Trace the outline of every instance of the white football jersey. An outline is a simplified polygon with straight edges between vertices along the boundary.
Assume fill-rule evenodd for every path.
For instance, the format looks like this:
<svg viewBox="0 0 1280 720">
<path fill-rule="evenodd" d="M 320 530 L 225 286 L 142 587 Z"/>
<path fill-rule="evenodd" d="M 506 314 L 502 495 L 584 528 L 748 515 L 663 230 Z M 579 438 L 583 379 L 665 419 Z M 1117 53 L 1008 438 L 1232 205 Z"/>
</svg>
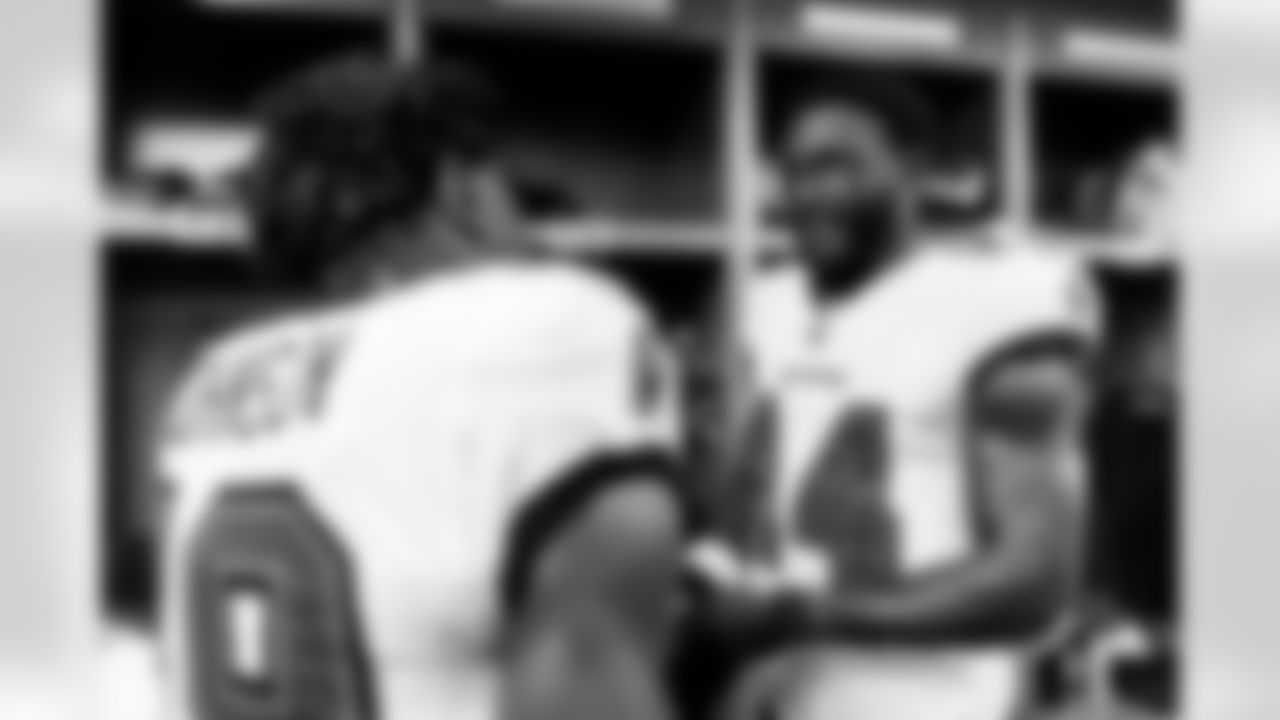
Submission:
<svg viewBox="0 0 1280 720">
<path fill-rule="evenodd" d="M 165 545 L 165 625 L 170 719 L 180 720 L 252 718 L 360 720 L 376 709 L 379 720 L 493 717 L 493 662 L 508 541 L 515 516 L 571 466 L 600 451 L 669 442 L 678 435 L 675 398 L 663 393 L 665 378 L 645 313 L 628 295 L 582 269 L 533 264 L 479 266 L 430 279 L 408 290 L 361 305 L 267 325 L 218 345 L 201 361 L 179 397 L 160 460 L 177 498 Z"/>
<path fill-rule="evenodd" d="M 845 301 L 820 308 L 812 299 L 804 277 L 794 269 L 763 276 L 748 296 L 747 337 L 757 388 L 774 409 L 769 507 L 782 538 L 783 573 L 816 588 L 890 581 L 962 558 L 980 543 L 967 470 L 964 417 L 969 385 L 978 369 L 1002 347 L 1033 334 L 1064 331 L 1088 339 L 1097 332 L 1097 316 L 1086 280 L 1073 265 L 1031 252 L 942 247 L 922 249 Z M 805 716 L 824 716 L 823 707 L 843 717 L 971 718 L 996 720 L 945 709 L 942 715 L 896 715 L 883 698 L 893 695 L 906 703 L 934 700 L 934 708 L 949 707 L 944 697 L 955 688 L 961 700 L 987 707 L 1006 701 L 1016 682 L 1017 667 L 1010 652 L 949 653 L 943 666 L 938 655 L 914 658 L 909 654 L 884 662 L 846 647 L 832 666 L 852 669 L 821 687 L 834 691 L 839 700 L 822 699 L 824 689 L 806 700 Z"/>
</svg>

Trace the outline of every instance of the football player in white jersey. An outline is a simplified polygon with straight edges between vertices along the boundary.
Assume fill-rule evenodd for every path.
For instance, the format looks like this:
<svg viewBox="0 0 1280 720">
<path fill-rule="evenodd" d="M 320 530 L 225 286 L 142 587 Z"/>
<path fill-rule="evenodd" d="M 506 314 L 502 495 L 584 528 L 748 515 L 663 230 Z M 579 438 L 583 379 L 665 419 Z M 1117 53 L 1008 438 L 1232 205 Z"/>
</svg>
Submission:
<svg viewBox="0 0 1280 720">
<path fill-rule="evenodd" d="M 1019 707 L 1030 653 L 1065 612 L 1076 589 L 1082 546 L 1080 497 L 1081 427 L 1086 414 L 1092 319 L 1086 290 L 1073 269 L 1033 253 L 974 246 L 927 246 L 920 238 L 913 192 L 913 105 L 900 89 L 870 80 L 814 88 L 793 118 L 784 141 L 783 195 L 798 255 L 795 265 L 762 273 L 748 292 L 745 343 L 760 411 L 739 451 L 738 524 L 755 528 L 745 542 L 702 545 L 695 562 L 713 582 L 730 625 L 764 634 L 775 652 L 742 676 L 730 715 L 755 720 L 768 711 L 788 720 L 1011 720 Z"/>
<path fill-rule="evenodd" d="M 161 466 L 174 487 L 175 506 L 166 525 L 164 614 L 167 714 L 171 720 L 592 720 L 605 717 L 664 720 L 669 710 L 656 672 L 667 643 L 684 521 L 669 450 L 674 420 L 646 314 L 627 294 L 587 270 L 511 253 L 512 214 L 491 147 L 489 104 L 474 83 L 457 74 L 391 66 L 379 60 L 351 59 L 323 65 L 286 84 L 265 107 L 265 143 L 250 183 L 256 229 L 275 259 L 336 289 L 318 310 L 247 329 L 201 356 L 179 395 L 161 449 Z"/>
</svg>

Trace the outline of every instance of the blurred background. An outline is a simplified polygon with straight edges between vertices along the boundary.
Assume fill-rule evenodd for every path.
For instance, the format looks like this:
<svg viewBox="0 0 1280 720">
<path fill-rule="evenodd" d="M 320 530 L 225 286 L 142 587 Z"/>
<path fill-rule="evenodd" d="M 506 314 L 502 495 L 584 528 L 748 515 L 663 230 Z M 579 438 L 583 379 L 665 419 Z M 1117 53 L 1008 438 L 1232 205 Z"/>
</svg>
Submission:
<svg viewBox="0 0 1280 720">
<path fill-rule="evenodd" d="M 525 210 L 548 243 L 616 271 L 649 299 L 678 344 L 690 349 L 690 410 L 715 403 L 715 353 L 696 352 L 709 305 L 731 290 L 743 257 L 785 249 L 783 237 L 768 226 L 771 153 L 789 91 L 816 73 L 881 72 L 909 85 L 931 109 L 935 141 L 928 158 L 929 230 L 945 242 L 975 239 L 1059 253 L 1093 272 L 1105 301 L 1108 344 L 1093 459 L 1094 585 L 1089 604 L 1107 622 L 1137 623 L 1161 643 L 1176 643 L 1177 257 L 1172 229 L 1178 164 L 1179 86 L 1175 70 L 1176 9 L 1170 0 L 650 0 L 105 0 L 101 187 L 109 200 L 102 263 L 107 486 L 103 511 L 103 599 L 112 622 L 147 625 L 154 611 L 149 447 L 158 409 L 195 349 L 220 332 L 296 301 L 289 288 L 264 284 L 255 271 L 238 206 L 236 176 L 256 140 L 250 116 L 254 101 L 273 81 L 320 58 L 355 51 L 384 52 L 409 60 L 440 57 L 484 71 L 504 96 L 512 138 L 509 149 Z M 1139 694 L 1168 695 L 1171 671 L 1146 665 L 1120 680 Z M 1059 663 L 1048 675 L 1047 690 L 1072 681 Z"/>
</svg>

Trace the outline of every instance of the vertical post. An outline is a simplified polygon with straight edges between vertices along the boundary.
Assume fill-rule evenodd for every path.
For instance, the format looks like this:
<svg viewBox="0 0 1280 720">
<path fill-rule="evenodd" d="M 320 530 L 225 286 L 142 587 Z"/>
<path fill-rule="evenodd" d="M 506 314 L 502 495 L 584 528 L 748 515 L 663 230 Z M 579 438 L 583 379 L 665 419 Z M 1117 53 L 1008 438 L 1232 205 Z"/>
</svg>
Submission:
<svg viewBox="0 0 1280 720">
<path fill-rule="evenodd" d="M 388 4 L 386 16 L 386 29 L 389 51 L 393 61 L 406 65 L 417 63 L 422 59 L 424 34 L 423 19 L 423 5 L 427 0 L 385 0 Z"/>
<path fill-rule="evenodd" d="M 1022 18 L 1014 18 L 1008 28 L 1007 49 L 1000 80 L 999 94 L 1001 129 L 1001 165 L 1004 197 L 1003 230 L 1007 233 L 1001 240 L 1025 242 L 1034 223 L 1037 178 L 1034 147 L 1035 142 L 1032 63 L 1030 28 Z"/>
<path fill-rule="evenodd" d="M 759 127 L 761 74 L 755 33 L 754 0 L 731 0 L 729 31 L 725 46 L 725 72 L 722 114 L 725 143 L 723 149 L 723 188 L 728 220 L 721 250 L 726 282 L 724 323 L 723 371 L 727 387 L 725 428 L 730 433 L 744 419 L 747 389 L 741 360 L 746 324 L 744 298 L 760 243 L 759 171 L 758 165 L 760 134 Z"/>
</svg>

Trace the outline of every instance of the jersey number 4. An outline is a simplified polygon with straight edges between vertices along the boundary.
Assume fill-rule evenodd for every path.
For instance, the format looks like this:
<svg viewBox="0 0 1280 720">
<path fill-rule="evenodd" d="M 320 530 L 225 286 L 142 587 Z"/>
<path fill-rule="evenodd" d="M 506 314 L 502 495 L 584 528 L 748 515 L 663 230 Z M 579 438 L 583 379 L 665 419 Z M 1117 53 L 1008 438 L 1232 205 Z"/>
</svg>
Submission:
<svg viewBox="0 0 1280 720">
<path fill-rule="evenodd" d="M 800 539 L 826 554 L 836 584 L 847 587 L 883 586 L 894 582 L 899 572 L 899 528 L 888 498 L 890 463 L 888 428 L 884 412 L 876 406 L 856 406 L 847 411 L 832 428 L 801 480 L 798 502 L 794 508 L 794 526 Z M 754 421 L 746 451 L 753 457 L 746 464 L 749 469 L 775 468 L 780 439 L 778 433 L 784 431 L 776 407 L 764 406 Z M 762 478 L 754 482 L 769 482 Z"/>
<path fill-rule="evenodd" d="M 894 583 L 899 573 L 899 527 L 889 501 L 890 456 L 885 414 L 878 408 L 859 406 L 841 416 L 804 478 L 796 515 L 796 526 L 802 538 L 827 552 L 837 584 L 856 587 L 882 586 Z"/>
<path fill-rule="evenodd" d="M 199 720 L 373 720 L 375 712 L 367 655 L 359 630 L 352 572 L 344 547 L 294 488 L 284 485 L 230 489 L 221 496 L 197 532 L 189 567 L 188 616 L 192 624 L 188 641 L 191 703 Z"/>
</svg>

